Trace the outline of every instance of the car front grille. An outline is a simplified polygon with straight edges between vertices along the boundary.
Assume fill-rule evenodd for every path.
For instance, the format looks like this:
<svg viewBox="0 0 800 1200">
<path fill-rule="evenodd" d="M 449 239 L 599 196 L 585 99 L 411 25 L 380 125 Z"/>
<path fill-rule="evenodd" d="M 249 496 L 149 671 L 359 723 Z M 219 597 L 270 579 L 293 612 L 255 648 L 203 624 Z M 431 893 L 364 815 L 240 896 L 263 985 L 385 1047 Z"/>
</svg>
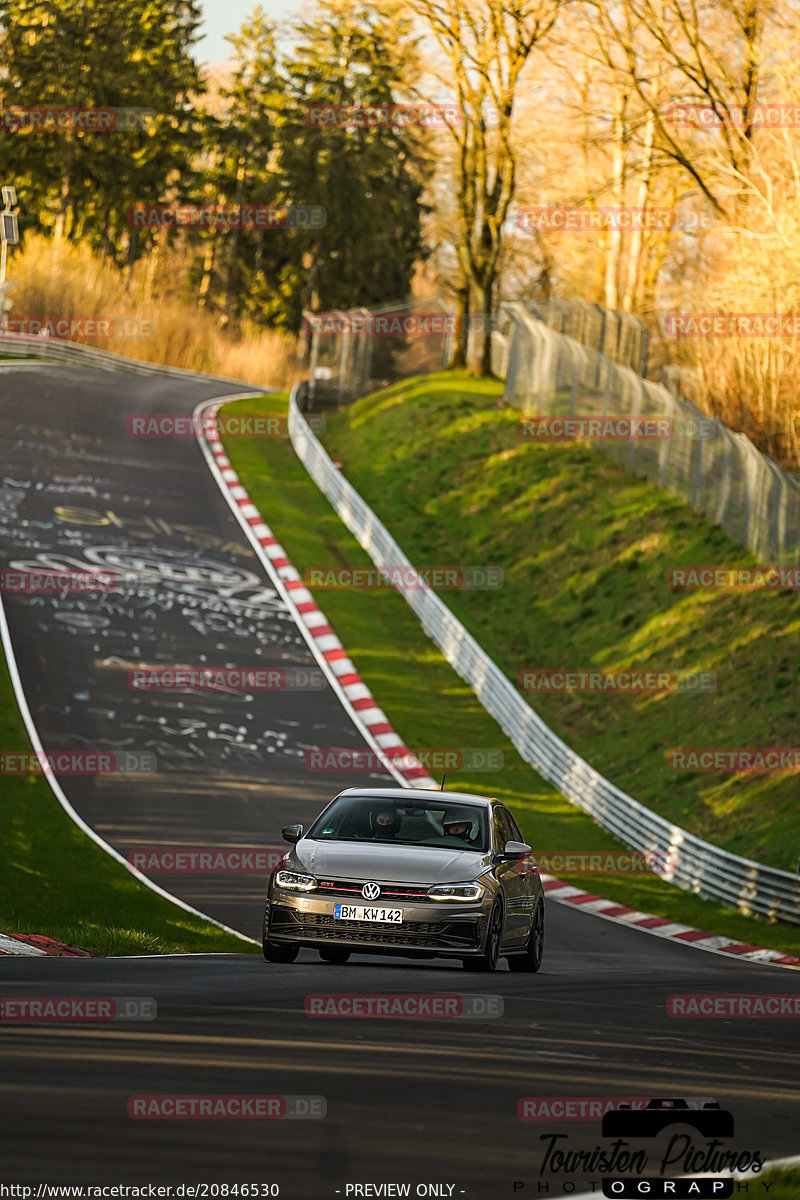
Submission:
<svg viewBox="0 0 800 1200">
<path fill-rule="evenodd" d="M 381 889 L 380 900 L 428 900 L 427 889 L 424 885 L 398 884 L 393 883 L 385 884 L 379 884 Z M 353 897 L 361 897 L 364 884 L 372 881 L 366 880 L 361 881 L 343 880 L 319 879 L 319 890 L 322 894 L 329 895 Z"/>
<path fill-rule="evenodd" d="M 438 936 L 442 925 L 418 922 L 404 922 L 400 924 L 382 923 L 379 929 L 374 922 L 337 920 L 328 914 L 294 913 L 298 925 L 295 931 L 301 936 L 310 936 L 321 938 L 356 940 L 366 943 L 375 943 L 405 945 L 424 948 L 439 945 Z"/>
<path fill-rule="evenodd" d="M 374 922 L 337 920 L 331 915 L 296 911 L 276 905 L 270 912 L 269 928 L 277 934 L 290 934 L 298 938 L 327 939 L 368 944 L 405 946 L 423 949 L 448 948 L 474 948 L 477 944 L 477 925 L 473 922 L 422 922 L 382 923 L 378 926 Z"/>
</svg>

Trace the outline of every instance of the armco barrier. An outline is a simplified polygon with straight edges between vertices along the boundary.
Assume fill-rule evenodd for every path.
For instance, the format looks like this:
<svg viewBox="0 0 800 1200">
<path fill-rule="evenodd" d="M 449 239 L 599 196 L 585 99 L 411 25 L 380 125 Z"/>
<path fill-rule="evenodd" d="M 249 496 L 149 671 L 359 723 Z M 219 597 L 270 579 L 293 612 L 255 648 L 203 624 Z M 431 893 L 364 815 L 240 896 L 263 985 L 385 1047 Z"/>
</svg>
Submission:
<svg viewBox="0 0 800 1200">
<path fill-rule="evenodd" d="M 0 330 L 0 360 L 4 357 L 31 357 L 47 362 L 114 370 L 126 370 L 141 374 L 188 379 L 200 379 L 235 385 L 264 393 L 277 390 L 262 385 L 215 375 L 133 359 L 65 340 L 22 334 L 7 333 Z"/>
<path fill-rule="evenodd" d="M 685 890 L 718 900 L 746 914 L 800 924 L 800 877 L 726 852 L 660 817 L 609 782 L 557 737 L 546 725 L 432 589 L 422 588 L 403 590 L 403 595 L 455 671 L 470 685 L 485 709 L 498 723 L 522 756 L 570 801 L 633 850 L 651 853 L 665 866 L 658 873 Z M 298 409 L 295 388 L 290 401 L 289 432 L 295 451 L 309 474 L 377 566 L 411 566 L 410 561 L 375 514 L 335 467 Z"/>
</svg>

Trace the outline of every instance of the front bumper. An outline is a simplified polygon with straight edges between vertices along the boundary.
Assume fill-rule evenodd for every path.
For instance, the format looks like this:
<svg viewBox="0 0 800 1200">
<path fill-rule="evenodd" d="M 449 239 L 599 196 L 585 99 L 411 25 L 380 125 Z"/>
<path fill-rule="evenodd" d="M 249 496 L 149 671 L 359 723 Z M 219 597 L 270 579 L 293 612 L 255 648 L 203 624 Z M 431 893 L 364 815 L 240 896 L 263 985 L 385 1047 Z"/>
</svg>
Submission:
<svg viewBox="0 0 800 1200">
<path fill-rule="evenodd" d="M 306 895 L 293 895 L 276 889 L 268 898 L 264 923 L 264 938 L 271 942 L 316 947 L 331 945 L 348 947 L 357 951 L 390 954 L 468 957 L 482 952 L 492 898 L 487 892 L 482 901 L 469 904 L 437 902 L 407 904 L 392 902 L 393 906 L 403 908 L 403 921 L 396 924 L 336 919 L 333 914 L 337 900 Z"/>
</svg>

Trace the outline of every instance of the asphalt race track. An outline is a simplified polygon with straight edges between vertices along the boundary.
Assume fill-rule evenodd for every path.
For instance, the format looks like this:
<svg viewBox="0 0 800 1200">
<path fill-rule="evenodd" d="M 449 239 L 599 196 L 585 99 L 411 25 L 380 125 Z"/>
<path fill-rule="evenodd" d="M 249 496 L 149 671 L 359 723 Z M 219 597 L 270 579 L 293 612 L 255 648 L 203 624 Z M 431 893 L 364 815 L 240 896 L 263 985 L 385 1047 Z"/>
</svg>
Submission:
<svg viewBox="0 0 800 1200">
<path fill-rule="evenodd" d="M 569 1151 L 600 1144 L 600 1122 L 521 1121 L 516 1110 L 521 1097 L 713 1097 L 735 1117 L 734 1147 L 778 1159 L 800 1151 L 800 1058 L 795 1022 L 779 1019 L 671 1019 L 665 999 L 673 993 L 800 993 L 798 972 L 729 961 L 550 903 L 545 964 L 539 976 L 468 974 L 455 964 L 356 957 L 346 966 L 325 965 L 308 951 L 290 966 L 267 966 L 258 955 L 89 960 L 0 958 L 2 995 L 154 997 L 158 1015 L 152 1022 L 6 1026 L 0 1030 L 0 1131 L 4 1182 L 279 1184 L 281 1197 L 303 1200 L 399 1193 L 353 1190 L 354 1185 L 410 1183 L 410 1195 L 559 1197 L 599 1182 L 602 1173 L 540 1171 L 545 1147 L 554 1134 L 565 1134 Z M 283 823 L 308 820 L 339 787 L 386 777 L 314 776 L 303 765 L 307 747 L 364 745 L 332 690 L 172 696 L 131 691 L 126 676 L 138 664 L 279 665 L 314 670 L 314 658 L 267 580 L 212 479 L 194 439 L 134 439 L 126 435 L 126 418 L 135 413 L 183 412 L 224 391 L 219 384 L 41 367 L 0 367 L 0 567 L 35 565 L 64 570 L 92 564 L 136 575 L 128 595 L 6 598 L 5 607 L 25 691 L 45 749 L 99 749 L 156 755 L 158 773 L 61 778 L 63 789 L 82 818 L 123 854 L 140 847 L 278 846 Z M 455 1019 L 323 1019 L 305 1015 L 305 997 L 317 993 L 440 993 L 503 998 L 503 1016 Z M 129 1097 L 162 1094 L 324 1096 L 324 1120 L 142 1120 L 128 1116 Z M 252 937 L 258 933 L 265 880 L 251 874 L 153 877 L 188 902 Z M 655 1173 L 669 1134 L 646 1144 Z M 748 1195 L 768 1195 L 756 1175 Z"/>
<path fill-rule="evenodd" d="M 287 609 L 274 591 L 210 474 L 194 438 L 138 438 L 127 434 L 127 417 L 138 413 L 190 413 L 197 402 L 226 392 L 218 383 L 185 383 L 124 373 L 43 368 L 0 372 L 0 471 L 0 555 L 5 569 L 27 566 L 77 572 L 97 568 L 126 577 L 126 587 L 112 595 L 6 596 L 5 608 L 26 694 L 44 749 L 155 755 L 158 772 L 62 777 L 60 783 L 76 811 L 122 853 L 153 847 L 280 846 L 280 827 L 318 808 L 336 791 L 336 776 L 307 773 L 304 752 L 315 745 L 362 748 L 365 744 L 327 683 Z M 129 671 L 144 666 L 303 667 L 325 686 L 321 691 L 167 693 L 134 691 L 128 685 Z M 195 877 L 174 875 L 161 881 L 182 898 L 253 937 L 259 933 L 263 879 L 243 876 L 232 891 L 229 876 L 208 877 L 199 893 Z M 342 779 L 342 786 L 365 781 L 363 776 Z M 394 782 L 379 773 L 374 782 Z"/>
</svg>

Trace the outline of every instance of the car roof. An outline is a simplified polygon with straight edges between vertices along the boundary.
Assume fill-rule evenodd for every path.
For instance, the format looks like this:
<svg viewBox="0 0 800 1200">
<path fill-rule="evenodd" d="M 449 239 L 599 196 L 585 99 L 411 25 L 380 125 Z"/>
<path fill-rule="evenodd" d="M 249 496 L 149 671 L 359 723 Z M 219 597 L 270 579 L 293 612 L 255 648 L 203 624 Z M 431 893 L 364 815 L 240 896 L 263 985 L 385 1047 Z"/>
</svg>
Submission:
<svg viewBox="0 0 800 1200">
<path fill-rule="evenodd" d="M 398 787 L 391 788 L 346 788 L 338 796 L 360 796 L 373 799 L 394 799 L 398 798 L 419 799 L 428 799 L 437 794 L 447 799 L 448 803 L 453 802 L 460 804 L 471 804 L 478 806 L 488 807 L 497 802 L 494 798 L 489 798 L 468 793 L 449 791 L 441 792 L 437 789 L 411 789 Z"/>
</svg>

